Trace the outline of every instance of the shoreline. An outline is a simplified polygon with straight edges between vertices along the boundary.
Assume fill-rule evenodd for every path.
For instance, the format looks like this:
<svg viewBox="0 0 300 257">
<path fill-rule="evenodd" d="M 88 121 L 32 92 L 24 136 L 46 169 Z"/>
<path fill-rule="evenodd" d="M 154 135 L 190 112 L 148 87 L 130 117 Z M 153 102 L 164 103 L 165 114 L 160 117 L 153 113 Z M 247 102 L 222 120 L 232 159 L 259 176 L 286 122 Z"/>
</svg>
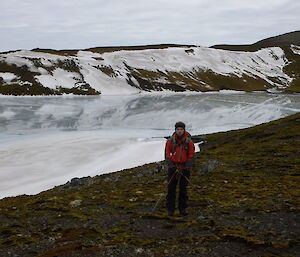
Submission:
<svg viewBox="0 0 300 257">
<path fill-rule="evenodd" d="M 300 95 L 300 93 L 298 92 L 290 92 L 286 91 L 278 92 L 270 92 L 266 90 L 262 91 L 248 91 L 230 90 L 208 91 L 204 92 L 196 91 L 183 91 L 179 92 L 164 90 L 162 91 L 152 91 L 150 92 L 146 91 L 142 91 L 138 93 L 128 94 L 113 94 L 101 95 L 103 94 L 97 95 L 81 95 L 73 94 L 51 95 L 12 95 L 0 94 L 0 98 L 4 98 L 8 97 L 13 98 L 25 97 L 32 98 L 30 97 L 37 98 L 58 98 L 56 97 L 63 98 L 70 98 L 75 97 L 79 98 L 81 97 L 86 98 L 91 97 L 89 98 L 110 97 L 126 97 L 135 96 L 156 95 L 160 96 L 177 95 L 201 95 L 218 94 L 222 95 L 223 94 L 259 94 L 282 95 Z"/>
</svg>

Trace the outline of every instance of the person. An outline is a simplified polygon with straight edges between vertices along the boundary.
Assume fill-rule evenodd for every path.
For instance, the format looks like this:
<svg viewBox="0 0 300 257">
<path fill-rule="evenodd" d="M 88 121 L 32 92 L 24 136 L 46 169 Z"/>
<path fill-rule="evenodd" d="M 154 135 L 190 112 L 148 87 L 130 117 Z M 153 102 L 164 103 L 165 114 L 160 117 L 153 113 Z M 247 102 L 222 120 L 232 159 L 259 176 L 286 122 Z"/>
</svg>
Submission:
<svg viewBox="0 0 300 257">
<path fill-rule="evenodd" d="M 187 186 L 189 181 L 190 175 L 190 170 L 192 166 L 193 160 L 193 156 L 195 152 L 195 146 L 191 138 L 191 136 L 185 129 L 185 124 L 180 121 L 175 123 L 175 131 L 172 135 L 167 141 L 165 147 L 165 160 L 168 165 L 168 184 L 166 200 L 166 206 L 168 210 L 168 216 L 173 216 L 175 211 L 176 187 L 179 180 L 179 187 L 178 208 L 181 216 L 189 215 L 186 211 L 187 205 L 188 196 L 187 191 Z"/>
</svg>

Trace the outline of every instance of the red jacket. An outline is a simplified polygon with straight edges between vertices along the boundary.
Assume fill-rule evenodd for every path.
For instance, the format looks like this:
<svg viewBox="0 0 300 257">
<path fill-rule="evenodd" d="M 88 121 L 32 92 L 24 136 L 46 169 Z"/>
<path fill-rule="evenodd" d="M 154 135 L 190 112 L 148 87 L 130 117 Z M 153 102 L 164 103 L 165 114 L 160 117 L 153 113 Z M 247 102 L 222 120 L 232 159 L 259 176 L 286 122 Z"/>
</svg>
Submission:
<svg viewBox="0 0 300 257">
<path fill-rule="evenodd" d="M 184 136 L 180 140 L 177 136 L 175 132 L 174 132 L 172 136 L 174 136 L 177 143 L 175 149 L 173 149 L 173 145 L 171 139 L 169 138 L 166 143 L 165 150 L 165 158 L 170 160 L 175 163 L 179 164 L 183 164 L 187 162 L 192 159 L 193 155 L 194 155 L 195 149 L 194 143 L 190 140 L 189 144 L 185 147 L 185 141 L 189 134 L 187 131 L 184 131 Z M 188 150 L 186 152 L 186 148 L 187 146 Z"/>
</svg>

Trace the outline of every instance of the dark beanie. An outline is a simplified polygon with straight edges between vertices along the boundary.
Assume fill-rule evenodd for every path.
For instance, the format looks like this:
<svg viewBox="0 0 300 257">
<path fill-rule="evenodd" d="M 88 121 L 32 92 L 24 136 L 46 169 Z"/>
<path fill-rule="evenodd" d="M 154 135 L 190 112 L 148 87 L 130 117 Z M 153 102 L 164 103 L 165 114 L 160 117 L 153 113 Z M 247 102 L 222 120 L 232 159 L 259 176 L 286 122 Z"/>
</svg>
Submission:
<svg viewBox="0 0 300 257">
<path fill-rule="evenodd" d="M 185 131 L 185 124 L 182 122 L 180 121 L 175 124 L 175 129 L 178 127 L 182 127 Z"/>
</svg>

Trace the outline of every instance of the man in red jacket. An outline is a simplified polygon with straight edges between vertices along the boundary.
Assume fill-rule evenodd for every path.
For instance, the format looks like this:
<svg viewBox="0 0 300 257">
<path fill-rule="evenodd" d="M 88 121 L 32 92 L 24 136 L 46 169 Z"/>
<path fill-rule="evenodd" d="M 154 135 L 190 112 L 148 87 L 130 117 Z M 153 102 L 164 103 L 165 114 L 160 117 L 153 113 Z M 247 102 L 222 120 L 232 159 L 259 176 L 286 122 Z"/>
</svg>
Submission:
<svg viewBox="0 0 300 257">
<path fill-rule="evenodd" d="M 175 131 L 171 137 L 167 140 L 165 148 L 165 159 L 168 165 L 168 192 L 166 198 L 166 206 L 168 210 L 168 215 L 173 216 L 175 211 L 176 189 L 177 184 L 179 179 L 179 193 L 178 206 L 180 215 L 184 216 L 187 215 L 186 209 L 188 197 L 187 193 L 187 189 L 188 181 L 190 177 L 190 170 L 192 165 L 195 148 L 194 144 L 191 139 L 191 135 L 185 130 L 185 124 L 182 122 L 177 122 L 175 125 Z M 182 174 L 178 173 L 176 171 L 182 172 Z"/>
</svg>

